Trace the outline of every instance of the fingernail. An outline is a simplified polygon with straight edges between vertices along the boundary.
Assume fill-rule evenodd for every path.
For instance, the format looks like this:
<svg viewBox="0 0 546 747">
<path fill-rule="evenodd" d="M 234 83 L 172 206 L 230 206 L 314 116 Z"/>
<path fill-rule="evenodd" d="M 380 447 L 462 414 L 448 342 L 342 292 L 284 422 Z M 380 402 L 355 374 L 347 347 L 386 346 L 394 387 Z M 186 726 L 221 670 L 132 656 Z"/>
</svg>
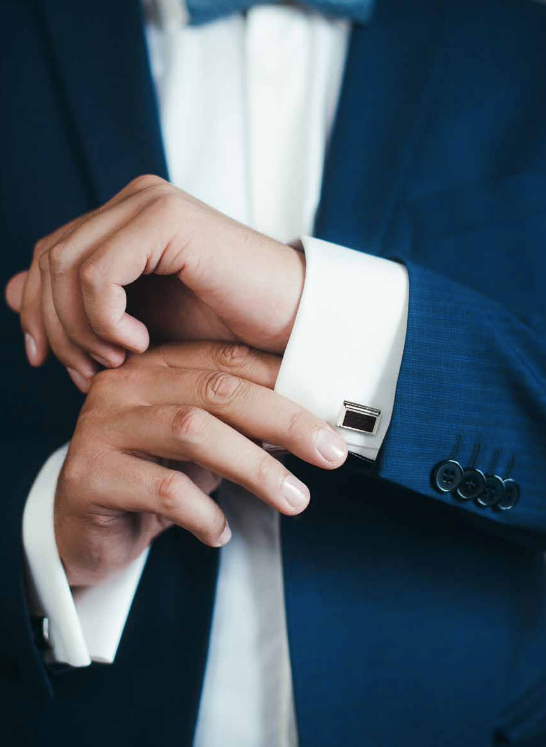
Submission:
<svg viewBox="0 0 546 747">
<path fill-rule="evenodd" d="M 217 542 L 217 547 L 221 547 L 225 545 L 231 540 L 232 534 L 229 524 L 227 522 Z"/>
<path fill-rule="evenodd" d="M 316 444 L 317 450 L 324 460 L 331 462 L 339 462 L 347 457 L 347 445 L 343 438 L 333 431 L 327 428 L 322 428 L 317 435 Z"/>
<path fill-rule="evenodd" d="M 101 357 L 97 355 L 91 353 L 91 357 L 98 362 L 98 363 L 106 368 L 108 368 L 112 367 L 112 363 Z"/>
<path fill-rule="evenodd" d="M 67 367 L 67 371 L 76 386 L 82 391 L 86 393 L 89 389 L 90 385 L 90 381 L 77 371 L 71 368 Z"/>
<path fill-rule="evenodd" d="M 282 494 L 290 506 L 293 510 L 301 511 L 308 505 L 310 498 L 310 492 L 307 486 L 299 480 L 294 475 L 287 475 L 283 481 Z"/>
<path fill-rule="evenodd" d="M 32 335 L 28 333 L 25 333 L 24 338 L 27 357 L 31 365 L 37 365 L 38 359 L 38 353 L 36 343 Z"/>
</svg>

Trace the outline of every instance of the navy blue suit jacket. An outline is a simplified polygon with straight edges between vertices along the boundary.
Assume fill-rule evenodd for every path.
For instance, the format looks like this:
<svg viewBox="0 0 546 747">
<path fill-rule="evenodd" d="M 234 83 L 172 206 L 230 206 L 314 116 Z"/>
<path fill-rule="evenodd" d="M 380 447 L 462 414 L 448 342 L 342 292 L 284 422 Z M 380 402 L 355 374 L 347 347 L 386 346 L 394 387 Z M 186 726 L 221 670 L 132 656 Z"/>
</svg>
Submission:
<svg viewBox="0 0 546 747">
<path fill-rule="evenodd" d="M 392 423 L 374 476 L 349 464 L 331 475 L 294 461 L 293 468 L 309 483 L 314 500 L 301 518 L 282 520 L 286 607 L 301 747 L 340 745 L 478 747 L 495 744 L 546 745 L 546 579 L 542 554 L 546 546 L 546 7 L 529 0 L 378 0 L 373 21 L 352 31 L 340 103 L 327 160 L 315 236 L 406 263 L 411 285 L 408 331 Z M 1 461 L 2 499 L 0 530 L 0 741 L 5 745 L 191 745 L 200 695 L 215 588 L 217 553 L 175 528 L 154 544 L 114 665 L 77 670 L 45 666 L 33 639 L 24 588 L 20 516 L 33 478 L 52 449 L 69 439 L 82 401 L 55 360 L 36 372 L 25 363 L 17 317 L 2 307 Z M 1 281 L 28 265 L 35 241 L 61 224 L 103 202 L 139 173 L 167 174 L 138 0 L 0 0 L 0 213 Z M 482 446 L 476 465 L 486 472 L 492 460 L 519 483 L 522 497 L 512 511 L 492 511 L 435 491 L 429 480 L 434 465 L 452 454 L 467 466 L 477 443 Z"/>
</svg>

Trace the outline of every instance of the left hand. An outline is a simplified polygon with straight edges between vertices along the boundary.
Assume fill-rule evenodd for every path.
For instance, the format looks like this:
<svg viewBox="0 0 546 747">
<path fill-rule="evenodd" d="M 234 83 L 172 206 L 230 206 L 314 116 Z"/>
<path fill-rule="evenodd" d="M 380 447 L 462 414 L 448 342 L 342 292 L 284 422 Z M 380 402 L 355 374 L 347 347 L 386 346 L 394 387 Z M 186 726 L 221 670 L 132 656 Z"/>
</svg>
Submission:
<svg viewBox="0 0 546 747">
<path fill-rule="evenodd" d="M 41 366 L 50 348 L 66 366 L 79 387 L 85 391 L 96 368 L 91 358 L 108 367 L 117 367 L 125 359 L 125 351 L 143 352 L 149 345 L 149 326 L 156 326 L 158 315 L 170 329 L 164 331 L 163 338 L 240 340 L 256 348 L 282 354 L 291 332 L 303 288 L 305 265 L 302 253 L 238 223 L 155 176 L 138 177 L 101 208 L 70 223 L 37 243 L 29 272 L 13 277 L 6 291 L 8 303 L 20 313 L 30 363 Z M 138 314 L 152 308 L 151 321 L 128 315 L 125 287 L 150 274 L 175 277 L 154 283 L 153 292 L 139 304 Z"/>
<path fill-rule="evenodd" d="M 306 508 L 310 497 L 308 488 L 280 462 L 255 442 L 264 441 L 276 444 L 314 466 L 328 470 L 339 468 L 347 456 L 347 447 L 342 437 L 330 426 L 300 406 L 273 391 L 281 359 L 239 344 L 195 342 L 162 345 L 141 355 L 131 355 L 121 368 L 103 371 L 93 379 L 74 432 L 56 490 L 55 507 L 55 531 L 57 546 L 71 585 L 89 585 L 101 581 L 136 558 L 160 532 L 173 523 L 187 529 L 208 545 L 219 547 L 228 542 L 230 534 L 222 509 L 207 496 L 218 484 L 218 475 L 234 482 L 285 515 L 294 516 Z"/>
</svg>

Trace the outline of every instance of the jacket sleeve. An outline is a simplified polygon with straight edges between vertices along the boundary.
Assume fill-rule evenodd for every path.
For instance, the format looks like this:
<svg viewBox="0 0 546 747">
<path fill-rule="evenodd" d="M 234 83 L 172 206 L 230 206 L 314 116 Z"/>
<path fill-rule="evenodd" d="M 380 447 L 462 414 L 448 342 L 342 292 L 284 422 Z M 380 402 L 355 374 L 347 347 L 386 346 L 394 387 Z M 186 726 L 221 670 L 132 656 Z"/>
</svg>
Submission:
<svg viewBox="0 0 546 747">
<path fill-rule="evenodd" d="M 316 239 L 303 238 L 307 262 L 306 281 L 298 313 L 275 388 L 336 427 L 344 399 L 380 410 L 380 425 L 372 435 L 339 428 L 352 453 L 364 458 L 350 457 L 347 468 L 372 474 L 462 511 L 473 521 L 514 541 L 546 547 L 546 491 L 542 474 L 546 466 L 546 320 L 533 311 L 520 315 L 468 285 L 452 279 L 450 271 L 433 270 L 418 261 L 422 248 L 404 228 L 398 240 L 394 236 L 392 261 Z M 530 284 L 527 310 L 540 306 Z M 453 250 L 463 266 L 468 265 L 469 251 Z M 427 211 L 427 221 L 440 220 L 435 211 Z M 479 286 L 479 272 L 474 262 L 473 281 Z M 502 275 L 500 287 L 510 287 L 510 279 Z"/>
<path fill-rule="evenodd" d="M 2 466 L 3 499 L 2 520 L 0 524 L 0 551 L 1 555 L 0 570 L 1 587 L 0 644 L 0 692 L 5 687 L 11 696 L 20 687 L 21 698 L 37 701 L 46 699 L 53 694 L 40 648 L 36 645 L 27 598 L 26 577 L 22 537 L 22 517 L 27 497 L 35 478 L 49 454 L 58 445 L 45 439 L 35 439 L 30 435 L 5 434 L 0 445 L 0 462 Z"/>
<path fill-rule="evenodd" d="M 546 547 L 546 490 L 544 476 L 546 464 L 546 321 L 540 315 L 518 316 L 477 291 L 402 257 L 407 268 L 410 288 L 407 333 L 390 429 L 384 442 L 378 472 L 380 477 L 450 505 L 515 540 Z M 444 474 L 436 468 L 450 459 L 463 469 L 462 479 L 456 464 Z M 485 487 L 479 474 L 509 479 L 503 486 L 490 476 Z"/>
</svg>

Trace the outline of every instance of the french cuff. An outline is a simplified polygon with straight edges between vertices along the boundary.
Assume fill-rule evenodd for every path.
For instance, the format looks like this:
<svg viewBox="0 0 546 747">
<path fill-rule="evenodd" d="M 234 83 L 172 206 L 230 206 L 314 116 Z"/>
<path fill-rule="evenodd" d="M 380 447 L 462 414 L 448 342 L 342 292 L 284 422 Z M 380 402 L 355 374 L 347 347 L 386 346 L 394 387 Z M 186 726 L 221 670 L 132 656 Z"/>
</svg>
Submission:
<svg viewBox="0 0 546 747">
<path fill-rule="evenodd" d="M 283 359 L 274 390 L 301 405 L 337 429 L 347 442 L 350 451 L 374 461 L 390 424 L 405 341 L 408 311 L 409 283 L 407 271 L 403 265 L 314 238 L 304 237 L 301 242 L 306 256 L 306 273 L 304 287 L 294 326 Z"/>
<path fill-rule="evenodd" d="M 134 595 L 148 555 L 147 550 L 123 571 L 94 587 L 80 587 L 72 593 L 56 546 L 54 526 L 54 505 L 57 482 L 69 447 L 65 446 L 54 453 L 42 468 L 29 493 L 23 517 L 23 542 L 28 574 L 28 585 L 31 609 L 45 616 L 48 621 L 48 661 L 67 663 L 74 667 L 86 667 L 93 661 L 108 663 L 113 662 Z"/>
</svg>

